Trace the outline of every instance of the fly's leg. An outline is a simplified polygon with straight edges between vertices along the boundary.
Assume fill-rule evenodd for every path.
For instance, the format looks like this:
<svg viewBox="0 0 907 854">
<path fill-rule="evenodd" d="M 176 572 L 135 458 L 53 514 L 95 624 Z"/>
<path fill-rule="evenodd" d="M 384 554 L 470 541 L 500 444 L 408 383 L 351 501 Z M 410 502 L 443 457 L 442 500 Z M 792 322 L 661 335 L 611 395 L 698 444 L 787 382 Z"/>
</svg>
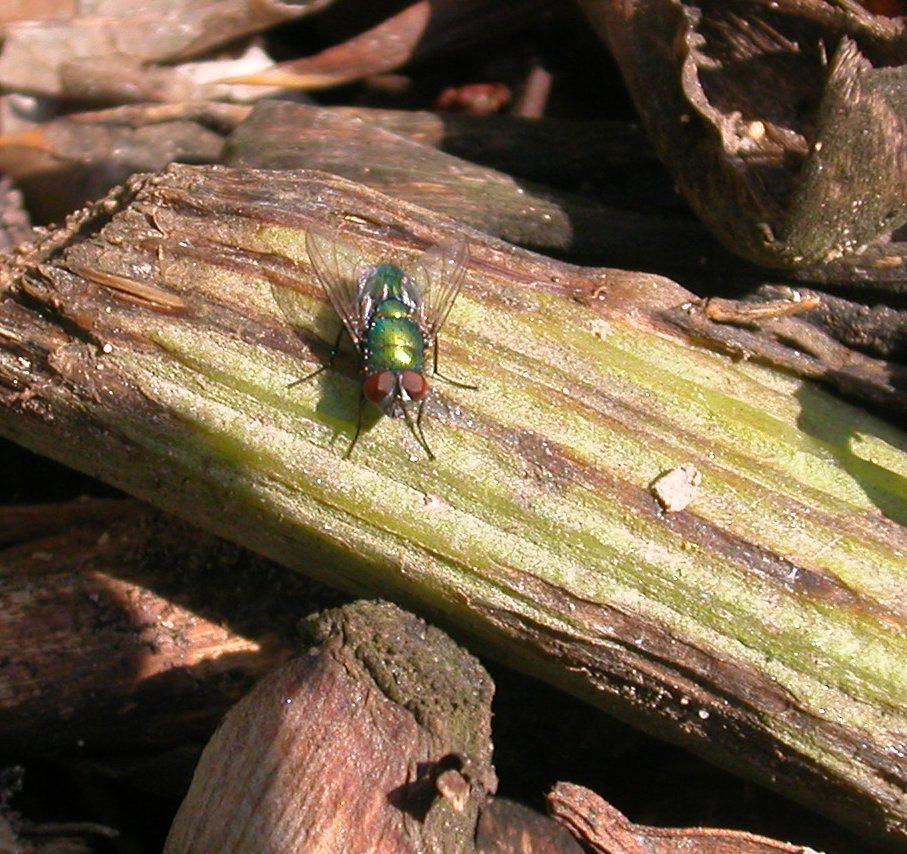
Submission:
<svg viewBox="0 0 907 854">
<path fill-rule="evenodd" d="M 478 390 L 478 385 L 470 384 L 454 380 L 440 373 L 438 369 L 438 340 L 436 336 L 433 346 L 433 375 L 438 377 L 442 380 L 456 387 L 472 390 Z M 421 406 L 420 408 L 419 418 L 421 418 Z"/>
<path fill-rule="evenodd" d="M 344 459 L 348 459 L 350 456 L 359 438 L 362 427 L 362 416 L 365 400 L 364 394 L 360 386 L 360 391 L 357 412 L 357 421 L 355 433 L 351 442 L 343 456 Z"/>
<path fill-rule="evenodd" d="M 328 369 L 332 368 L 335 360 L 340 348 L 340 344 L 343 333 L 343 326 L 339 331 L 327 361 L 314 371 L 301 378 L 294 381 L 288 384 L 288 388 L 301 384 L 313 378 Z"/>
<path fill-rule="evenodd" d="M 404 418 L 411 432 L 425 451 L 429 460 L 435 460 L 436 458 L 428 444 L 423 431 L 422 424 L 422 419 L 425 403 L 424 398 L 419 405 L 417 417 L 414 423 L 407 407 L 402 406 Z"/>
</svg>

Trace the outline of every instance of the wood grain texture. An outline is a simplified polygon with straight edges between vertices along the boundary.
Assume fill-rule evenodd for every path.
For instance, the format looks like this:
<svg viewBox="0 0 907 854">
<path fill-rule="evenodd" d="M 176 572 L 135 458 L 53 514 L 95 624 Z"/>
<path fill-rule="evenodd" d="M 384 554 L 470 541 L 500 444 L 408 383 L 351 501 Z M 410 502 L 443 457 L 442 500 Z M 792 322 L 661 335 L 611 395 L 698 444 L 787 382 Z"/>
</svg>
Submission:
<svg viewBox="0 0 907 854">
<path fill-rule="evenodd" d="M 658 277 L 565 265 L 497 242 L 422 209 L 323 173 L 179 167 L 134 182 L 22 255 L 7 270 L 7 298 L 0 306 L 0 432 L 341 589 L 394 598 L 470 638 L 477 648 L 583 696 L 640 727 L 683 745 L 896 845 L 905 845 L 906 644 L 903 570 L 907 551 L 907 441 L 904 434 L 791 375 L 696 347 L 665 317 L 693 299 L 683 288 Z M 478 392 L 437 384 L 424 423 L 438 461 L 427 462 L 400 422 L 387 418 L 368 425 L 351 460 L 340 459 L 355 421 L 359 381 L 349 352 L 313 383 L 287 387 L 316 368 L 338 328 L 304 254 L 304 230 L 342 222 L 366 258 L 412 256 L 453 235 L 466 235 L 472 256 L 466 283 L 439 341 L 442 371 L 480 384 Z M 684 511 L 665 514 L 648 488 L 658 475 L 688 461 L 703 474 L 699 494 Z M 271 288 L 291 289 L 301 306 L 295 329 L 277 309 Z M 121 279 L 143 282 L 132 294 Z"/>
<path fill-rule="evenodd" d="M 360 602 L 323 615 L 311 626 L 315 648 L 269 675 L 229 713 L 204 752 L 188 794 L 175 819 L 165 847 L 167 854 L 220 851 L 243 852 L 278 851 L 337 852 L 422 852 L 440 854 L 475 851 L 474 840 L 479 808 L 497 784 L 491 761 L 491 681 L 478 662 L 435 628 L 387 603 Z"/>
</svg>

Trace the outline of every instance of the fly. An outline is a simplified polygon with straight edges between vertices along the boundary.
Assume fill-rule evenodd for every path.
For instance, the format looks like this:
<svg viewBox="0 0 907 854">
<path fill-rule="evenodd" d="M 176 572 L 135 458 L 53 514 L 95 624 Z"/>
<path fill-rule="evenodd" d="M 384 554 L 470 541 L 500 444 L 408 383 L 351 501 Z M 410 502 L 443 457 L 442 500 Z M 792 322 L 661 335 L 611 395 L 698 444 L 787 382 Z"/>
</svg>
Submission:
<svg viewBox="0 0 907 854">
<path fill-rule="evenodd" d="M 294 383 L 304 382 L 332 366 L 338 352 L 343 330 L 347 332 L 359 356 L 362 381 L 355 434 L 344 456 L 349 457 L 360 436 L 364 401 L 372 403 L 388 416 L 404 418 L 411 432 L 431 460 L 435 459 L 423 432 L 422 419 L 429 388 L 426 376 L 426 351 L 433 351 L 432 373 L 460 387 L 473 389 L 477 387 L 453 381 L 438 373 L 438 333 L 446 319 L 461 286 L 469 256 L 465 241 L 461 239 L 434 247 L 406 268 L 395 263 L 368 264 L 353 247 L 333 237 L 308 230 L 306 234 L 306 248 L 315 274 L 343 325 L 327 362 L 314 372 Z"/>
</svg>

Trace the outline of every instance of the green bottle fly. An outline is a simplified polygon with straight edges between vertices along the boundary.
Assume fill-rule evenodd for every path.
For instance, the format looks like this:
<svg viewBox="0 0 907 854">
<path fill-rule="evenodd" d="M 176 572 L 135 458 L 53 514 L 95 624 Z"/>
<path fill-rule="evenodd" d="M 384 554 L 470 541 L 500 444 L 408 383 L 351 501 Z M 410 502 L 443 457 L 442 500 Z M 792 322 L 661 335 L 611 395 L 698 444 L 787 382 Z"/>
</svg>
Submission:
<svg viewBox="0 0 907 854">
<path fill-rule="evenodd" d="M 468 260 L 468 250 L 463 240 L 437 246 L 405 268 L 394 263 L 366 264 L 355 249 L 336 237 L 310 231 L 306 235 L 306 247 L 312 267 L 359 354 L 362 380 L 357 427 L 352 441 L 344 456 L 350 456 L 361 432 L 363 403 L 367 400 L 390 416 L 403 416 L 411 431 L 431 460 L 434 456 L 424 436 L 422 418 L 429 387 L 425 374 L 425 350 L 434 348 L 433 373 L 437 375 L 437 336 L 460 289 Z M 339 346 L 339 336 L 328 363 L 306 379 L 331 366 Z M 476 386 L 452 383 L 469 389 Z"/>
</svg>

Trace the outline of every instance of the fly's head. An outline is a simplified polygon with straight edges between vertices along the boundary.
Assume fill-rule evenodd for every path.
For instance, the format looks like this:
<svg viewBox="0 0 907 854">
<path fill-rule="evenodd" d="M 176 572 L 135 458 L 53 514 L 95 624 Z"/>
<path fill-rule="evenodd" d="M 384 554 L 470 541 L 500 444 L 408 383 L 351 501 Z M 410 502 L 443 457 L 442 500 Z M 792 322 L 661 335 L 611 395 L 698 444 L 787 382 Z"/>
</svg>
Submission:
<svg viewBox="0 0 907 854">
<path fill-rule="evenodd" d="M 404 370 L 400 371 L 384 370 L 368 375 L 363 382 L 363 393 L 365 397 L 383 411 L 386 415 L 393 416 L 400 414 L 400 408 L 404 409 L 414 403 L 421 404 L 428 394 L 429 384 L 422 373 L 414 370 Z"/>
</svg>

